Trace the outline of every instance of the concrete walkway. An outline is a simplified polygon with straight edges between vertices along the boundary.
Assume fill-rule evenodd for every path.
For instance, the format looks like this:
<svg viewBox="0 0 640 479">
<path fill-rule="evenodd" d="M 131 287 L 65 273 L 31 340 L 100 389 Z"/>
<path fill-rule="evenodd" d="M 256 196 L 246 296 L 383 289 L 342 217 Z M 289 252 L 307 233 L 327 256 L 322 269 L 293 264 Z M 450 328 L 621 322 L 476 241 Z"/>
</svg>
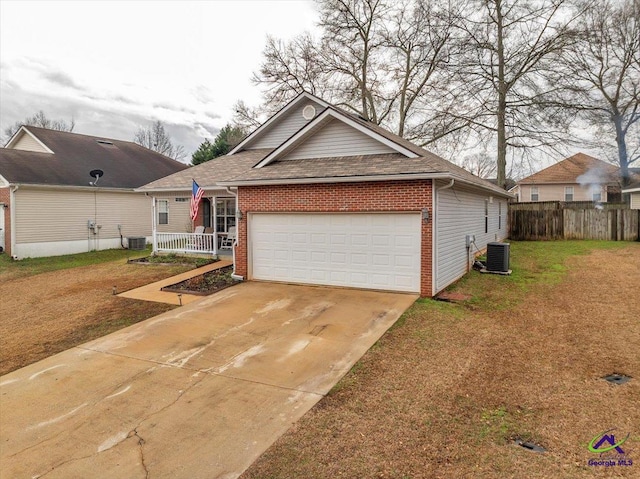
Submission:
<svg viewBox="0 0 640 479">
<path fill-rule="evenodd" d="M 243 283 L 0 377 L 0 478 L 148 478 L 195 479 L 236 478 L 301 416 L 316 404 L 418 297 L 405 294 L 252 282 Z"/>
<path fill-rule="evenodd" d="M 178 293 L 161 291 L 161 288 L 180 282 L 205 273 L 232 265 L 232 261 L 226 260 L 220 260 L 220 261 L 203 266 L 169 278 L 162 280 L 137 288 L 118 294 L 120 297 L 178 305 L 182 304 L 185 305 L 203 298 L 202 296 L 189 294 L 183 294 L 179 298 Z"/>
</svg>

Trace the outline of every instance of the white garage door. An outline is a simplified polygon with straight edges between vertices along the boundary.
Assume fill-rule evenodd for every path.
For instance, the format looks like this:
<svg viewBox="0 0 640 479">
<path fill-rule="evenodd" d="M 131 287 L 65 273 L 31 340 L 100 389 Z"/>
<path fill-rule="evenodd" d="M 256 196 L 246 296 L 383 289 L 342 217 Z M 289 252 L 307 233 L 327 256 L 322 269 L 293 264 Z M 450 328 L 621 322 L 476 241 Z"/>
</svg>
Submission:
<svg viewBox="0 0 640 479">
<path fill-rule="evenodd" d="M 420 292 L 420 248 L 421 226 L 419 214 L 252 214 L 249 222 L 250 277 L 254 279 L 411 292 Z"/>
</svg>

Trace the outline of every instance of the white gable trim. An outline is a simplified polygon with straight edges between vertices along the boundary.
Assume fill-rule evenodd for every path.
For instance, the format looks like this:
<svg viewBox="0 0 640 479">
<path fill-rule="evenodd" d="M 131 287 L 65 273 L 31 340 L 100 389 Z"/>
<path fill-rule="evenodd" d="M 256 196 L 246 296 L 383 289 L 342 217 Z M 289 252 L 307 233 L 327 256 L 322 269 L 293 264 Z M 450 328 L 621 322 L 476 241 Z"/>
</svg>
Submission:
<svg viewBox="0 0 640 479">
<path fill-rule="evenodd" d="M 303 92 L 297 96 L 261 125 L 246 137 L 234 148 L 227 155 L 232 155 L 237 152 L 240 151 L 257 138 L 271 125 L 276 122 L 289 111 L 297 106 L 301 102 L 304 100 L 308 101 L 310 100 L 320 104 L 324 109 L 330 105 L 318 97 L 306 92 Z"/>
<path fill-rule="evenodd" d="M 275 149 L 255 166 L 255 168 L 261 168 L 276 160 L 297 146 L 311 134 L 313 134 L 315 128 L 330 117 L 342 122 L 398 152 L 410 158 L 415 158 L 419 156 L 410 150 L 401 146 L 385 137 L 354 121 L 347 116 L 333 109 L 327 108 L 288 140 Z"/>
<path fill-rule="evenodd" d="M 10 186 L 10 185 L 9 181 L 0 174 L 0 187 L 6 187 Z"/>
<path fill-rule="evenodd" d="M 28 134 L 32 138 L 48 153 L 54 154 L 54 152 L 49 148 L 39 139 L 31 132 L 24 126 L 21 126 L 20 128 L 13 136 L 6 145 L 5 148 L 12 149 L 13 147 L 24 134 Z"/>
</svg>

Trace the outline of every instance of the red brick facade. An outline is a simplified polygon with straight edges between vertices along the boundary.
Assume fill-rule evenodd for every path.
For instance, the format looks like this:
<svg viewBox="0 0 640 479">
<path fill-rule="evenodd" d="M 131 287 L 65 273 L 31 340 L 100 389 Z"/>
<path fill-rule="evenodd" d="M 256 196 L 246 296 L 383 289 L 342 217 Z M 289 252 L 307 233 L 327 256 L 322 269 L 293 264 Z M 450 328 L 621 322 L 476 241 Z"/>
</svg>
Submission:
<svg viewBox="0 0 640 479">
<path fill-rule="evenodd" d="M 10 210 L 10 187 L 0 188 L 0 203 L 2 203 L 6 206 L 0 206 L 0 214 L 4 215 L 4 227 L 3 231 L 0 231 L 0 235 L 4 236 L 5 253 L 11 256 L 11 233 Z"/>
<path fill-rule="evenodd" d="M 248 269 L 247 260 L 247 213 L 262 212 L 323 212 L 369 212 L 412 211 L 419 212 L 426 208 L 432 217 L 432 180 L 400 181 L 291 185 L 238 187 L 238 206 L 243 215 L 238 226 L 238 238 L 239 244 L 236 249 L 236 274 L 246 277 Z M 421 296 L 432 296 L 432 224 L 431 219 L 427 222 L 422 221 L 421 264 Z"/>
</svg>

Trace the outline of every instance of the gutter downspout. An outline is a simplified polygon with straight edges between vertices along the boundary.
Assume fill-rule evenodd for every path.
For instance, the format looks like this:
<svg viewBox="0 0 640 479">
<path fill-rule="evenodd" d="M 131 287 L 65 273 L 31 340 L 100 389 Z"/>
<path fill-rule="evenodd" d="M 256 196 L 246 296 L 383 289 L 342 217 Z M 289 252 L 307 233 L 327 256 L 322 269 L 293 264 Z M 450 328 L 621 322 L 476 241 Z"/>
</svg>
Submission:
<svg viewBox="0 0 640 479">
<path fill-rule="evenodd" d="M 438 188 L 435 188 L 434 202 L 433 221 L 432 233 L 433 235 L 432 241 L 434 253 L 434 258 L 432 259 L 433 269 L 432 278 L 433 276 L 432 293 L 436 293 L 438 277 L 437 259 L 437 248 L 438 234 L 437 236 L 438 228 L 437 224 L 438 218 L 436 212 L 439 201 L 439 197 L 438 193 L 442 190 L 448 189 L 453 187 L 455 180 L 452 178 L 449 183 Z M 468 253 L 467 251 L 467 265 L 468 263 Z"/>
<path fill-rule="evenodd" d="M 234 243 L 232 247 L 232 251 L 233 271 L 231 275 L 231 278 L 238 281 L 243 281 L 244 277 L 236 274 L 236 246 L 238 246 L 239 230 L 239 223 L 240 219 L 238 217 L 239 208 L 238 207 L 238 194 L 231 191 L 230 187 L 225 187 L 225 192 L 235 197 L 236 203 L 235 215 L 236 225 L 236 238 Z"/>
<path fill-rule="evenodd" d="M 16 248 L 16 226 L 15 228 L 16 220 L 16 212 L 15 193 L 20 187 L 20 185 L 15 185 L 10 188 L 10 198 L 9 202 L 10 216 L 10 227 L 11 229 L 10 238 L 11 258 L 15 260 L 17 259 Z"/>
</svg>

